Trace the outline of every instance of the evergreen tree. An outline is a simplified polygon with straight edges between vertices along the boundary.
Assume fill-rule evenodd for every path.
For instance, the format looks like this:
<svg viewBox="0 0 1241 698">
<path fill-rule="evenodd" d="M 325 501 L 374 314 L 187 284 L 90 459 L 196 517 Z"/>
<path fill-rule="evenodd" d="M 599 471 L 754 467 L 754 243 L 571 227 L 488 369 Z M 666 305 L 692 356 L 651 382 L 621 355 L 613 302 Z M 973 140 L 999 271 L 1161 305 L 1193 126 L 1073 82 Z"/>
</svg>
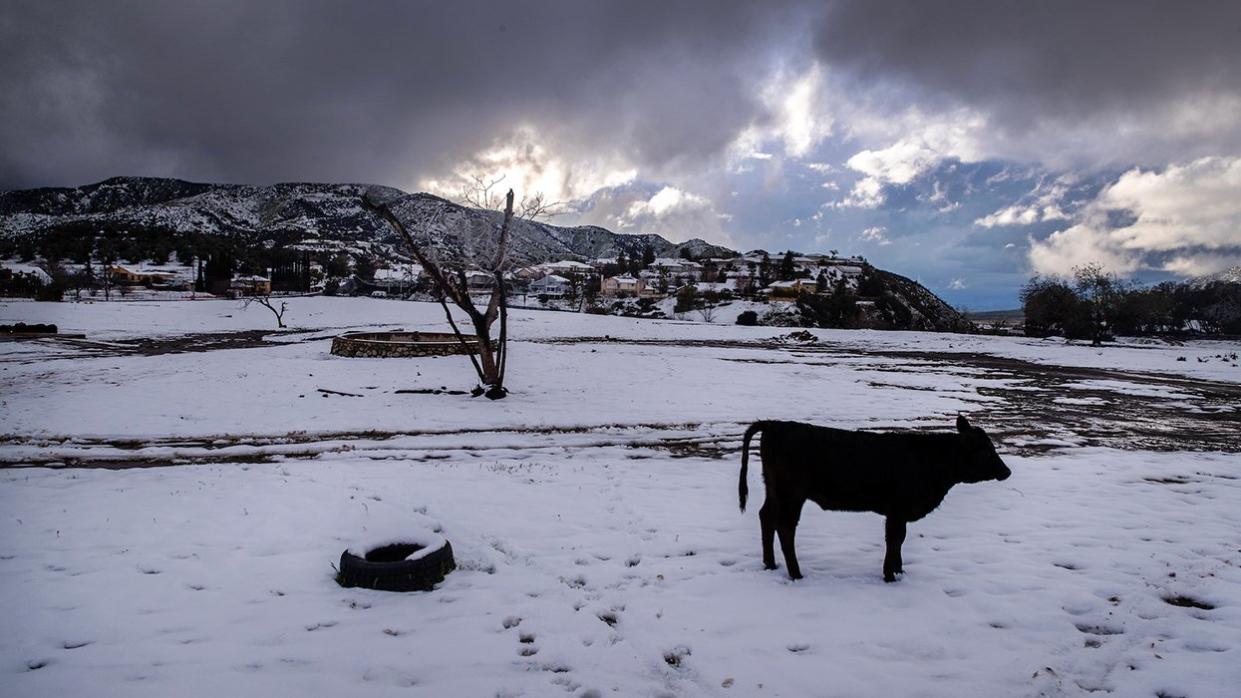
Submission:
<svg viewBox="0 0 1241 698">
<path fill-rule="evenodd" d="M 785 254 L 779 266 L 779 276 L 781 281 L 788 281 L 793 279 L 795 274 L 795 268 L 794 255 L 793 251 L 789 250 Z"/>
<path fill-rule="evenodd" d="M 767 252 L 763 252 L 761 261 L 759 265 L 759 287 L 767 287 L 771 281 L 772 267 L 771 260 Z"/>
</svg>

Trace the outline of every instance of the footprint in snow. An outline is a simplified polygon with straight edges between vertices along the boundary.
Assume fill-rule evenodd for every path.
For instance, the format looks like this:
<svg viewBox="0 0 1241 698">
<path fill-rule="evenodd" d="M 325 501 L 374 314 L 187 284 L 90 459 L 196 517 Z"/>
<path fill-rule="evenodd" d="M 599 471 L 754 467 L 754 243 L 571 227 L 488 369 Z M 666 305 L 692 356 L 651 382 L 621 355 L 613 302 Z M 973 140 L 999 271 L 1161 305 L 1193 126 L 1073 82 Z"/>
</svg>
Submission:
<svg viewBox="0 0 1241 698">
<path fill-rule="evenodd" d="M 1118 635 L 1124 633 L 1123 629 L 1119 629 L 1114 627 L 1098 624 L 1088 624 L 1080 623 L 1075 625 L 1078 631 L 1086 634 L 1103 636 Z"/>
</svg>

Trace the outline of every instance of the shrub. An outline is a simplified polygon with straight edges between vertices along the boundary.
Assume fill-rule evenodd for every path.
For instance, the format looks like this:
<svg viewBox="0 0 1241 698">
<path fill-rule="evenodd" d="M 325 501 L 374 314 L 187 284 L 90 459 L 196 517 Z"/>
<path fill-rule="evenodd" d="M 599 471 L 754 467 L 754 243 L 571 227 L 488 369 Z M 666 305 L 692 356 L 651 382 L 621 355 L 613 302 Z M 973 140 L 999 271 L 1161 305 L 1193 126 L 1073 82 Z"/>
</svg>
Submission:
<svg viewBox="0 0 1241 698">
<path fill-rule="evenodd" d="M 758 316 L 756 312 L 752 310 L 742 311 L 737 317 L 736 322 L 737 325 L 750 326 L 756 326 L 758 323 Z"/>
</svg>

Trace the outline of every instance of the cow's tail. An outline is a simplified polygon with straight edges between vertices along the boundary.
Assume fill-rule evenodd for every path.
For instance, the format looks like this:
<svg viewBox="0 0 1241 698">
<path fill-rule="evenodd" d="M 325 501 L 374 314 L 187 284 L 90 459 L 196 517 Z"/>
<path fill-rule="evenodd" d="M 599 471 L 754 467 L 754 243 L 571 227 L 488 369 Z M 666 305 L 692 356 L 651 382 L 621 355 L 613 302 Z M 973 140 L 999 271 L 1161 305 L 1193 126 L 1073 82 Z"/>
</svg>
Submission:
<svg viewBox="0 0 1241 698">
<path fill-rule="evenodd" d="M 767 422 L 759 421 L 751 425 L 744 434 L 743 441 L 742 459 L 739 482 L 739 502 L 741 512 L 745 511 L 748 494 L 747 476 L 748 468 L 748 458 L 750 443 L 754 435 L 761 431 L 767 426 Z"/>
</svg>

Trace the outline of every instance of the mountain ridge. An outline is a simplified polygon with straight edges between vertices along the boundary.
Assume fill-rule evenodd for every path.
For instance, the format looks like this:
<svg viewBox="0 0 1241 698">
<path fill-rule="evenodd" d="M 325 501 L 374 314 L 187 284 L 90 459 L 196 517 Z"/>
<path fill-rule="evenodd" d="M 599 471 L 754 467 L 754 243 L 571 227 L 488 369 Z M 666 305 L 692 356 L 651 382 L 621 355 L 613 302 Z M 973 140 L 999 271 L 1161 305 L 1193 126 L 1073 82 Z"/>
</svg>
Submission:
<svg viewBox="0 0 1241 698">
<path fill-rule="evenodd" d="M 152 177 L 115 177 L 81 187 L 51 187 L 0 192 L 0 237 L 10 240 L 68 230 L 96 227 L 101 231 L 221 235 L 237 238 L 272 238 L 283 244 L 308 239 L 326 239 L 347 242 L 394 242 L 386 225 L 361 207 L 361 197 L 370 193 L 392 201 L 403 217 L 416 221 L 431 208 L 448 208 L 452 220 L 469 232 L 488 227 L 500 212 L 467 208 L 427 193 L 407 193 L 394 188 L 368 184 L 287 182 L 268 185 L 218 184 Z M 587 258 L 640 254 L 649 243 L 656 256 L 677 256 L 683 248 L 701 254 L 732 255 L 735 251 L 696 239 L 677 244 L 653 233 L 635 234 L 616 233 L 598 226 L 559 226 L 520 219 L 513 227 L 510 254 L 515 261 L 534 263 L 569 257 Z M 430 246 L 452 260 L 456 237 L 447 230 L 433 230 L 414 225 L 414 234 L 425 233 Z"/>
<path fill-rule="evenodd" d="M 493 259 L 503 212 L 465 207 L 429 193 L 407 193 L 395 188 L 353 183 L 212 184 L 152 177 L 116 177 L 80 187 L 54 187 L 0 192 L 0 257 L 86 260 L 97 253 L 103 236 L 119 259 L 167 258 L 174 250 L 183 264 L 224 249 L 226 255 L 254 256 L 249 266 L 274 264 L 258 261 L 282 250 L 303 250 L 326 256 L 347 255 L 389 263 L 411 260 L 402 240 L 381 219 L 364 208 L 363 197 L 386 202 L 427 254 L 446 263 L 476 264 Z M 640 260 L 648 251 L 656 257 L 738 257 L 738 252 L 694 238 L 677 244 L 655 234 L 623 234 L 592 225 L 560 226 L 517 218 L 511 223 L 508 259 L 514 266 L 569 259 L 589 260 L 624 256 Z M 916 282 L 861 262 L 874 281 L 865 307 L 874 325 L 894 328 L 968 331 L 970 324 L 933 293 Z M 117 241 L 133 243 L 117 249 Z"/>
</svg>

